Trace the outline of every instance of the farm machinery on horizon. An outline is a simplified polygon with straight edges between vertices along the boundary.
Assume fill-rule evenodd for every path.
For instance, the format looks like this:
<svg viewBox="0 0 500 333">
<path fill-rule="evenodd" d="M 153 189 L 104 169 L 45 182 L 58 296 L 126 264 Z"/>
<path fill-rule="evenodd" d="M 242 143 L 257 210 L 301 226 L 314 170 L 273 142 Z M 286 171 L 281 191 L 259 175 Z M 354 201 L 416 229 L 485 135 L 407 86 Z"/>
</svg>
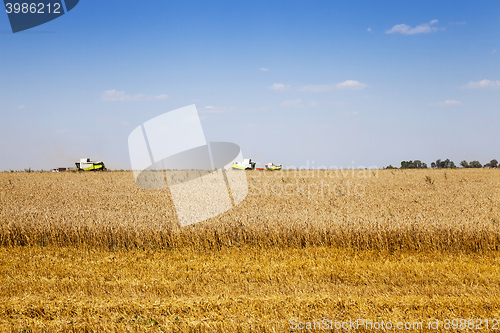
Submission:
<svg viewBox="0 0 500 333">
<path fill-rule="evenodd" d="M 92 162 L 90 158 L 84 158 L 80 159 L 80 162 L 75 162 L 77 172 L 78 171 L 103 171 L 107 169 L 102 161 L 93 161 Z"/>
<path fill-rule="evenodd" d="M 273 163 L 269 163 L 265 164 L 263 168 L 256 167 L 256 166 L 258 162 L 253 161 L 250 159 L 243 159 L 243 161 L 241 162 L 237 161 L 232 164 L 232 169 L 235 170 L 258 170 L 265 171 L 263 170 L 273 171 L 280 170 L 282 169 L 282 165 L 277 165 Z"/>
</svg>

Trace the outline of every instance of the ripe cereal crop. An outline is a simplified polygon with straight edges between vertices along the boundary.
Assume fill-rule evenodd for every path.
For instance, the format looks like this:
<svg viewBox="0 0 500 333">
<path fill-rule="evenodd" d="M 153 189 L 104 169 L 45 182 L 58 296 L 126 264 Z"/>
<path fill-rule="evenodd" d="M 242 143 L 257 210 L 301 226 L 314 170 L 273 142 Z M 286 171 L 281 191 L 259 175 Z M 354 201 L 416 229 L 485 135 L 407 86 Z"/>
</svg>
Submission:
<svg viewBox="0 0 500 333">
<path fill-rule="evenodd" d="M 269 173 L 247 170 L 249 192 L 247 198 L 233 209 L 209 220 L 185 227 L 179 227 L 169 191 L 141 189 L 135 185 L 131 172 L 0 173 L 0 330 L 16 332 L 123 332 L 291 332 L 290 321 L 347 321 L 362 318 L 373 321 L 409 322 L 454 319 L 495 320 L 500 318 L 500 267 L 498 248 L 500 244 L 500 171 L 493 169 L 453 169 L 445 170 L 300 170 Z M 437 331 L 447 332 L 442 321 Z"/>
</svg>

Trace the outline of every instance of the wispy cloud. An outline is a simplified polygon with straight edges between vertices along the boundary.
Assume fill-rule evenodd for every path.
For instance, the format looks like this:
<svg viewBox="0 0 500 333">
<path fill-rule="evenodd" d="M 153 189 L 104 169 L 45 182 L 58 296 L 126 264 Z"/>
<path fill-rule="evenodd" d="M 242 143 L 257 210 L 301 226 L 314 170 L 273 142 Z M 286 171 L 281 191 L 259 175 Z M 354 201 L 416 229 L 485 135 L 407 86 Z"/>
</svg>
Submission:
<svg viewBox="0 0 500 333">
<path fill-rule="evenodd" d="M 307 85 L 303 86 L 300 88 L 298 88 L 298 91 L 305 92 L 316 92 L 314 93 L 330 91 L 334 89 L 352 89 L 357 90 L 365 88 L 367 85 L 358 81 L 352 80 L 346 80 L 346 81 L 339 83 L 335 85 L 330 84 L 316 85 Z"/>
<path fill-rule="evenodd" d="M 336 88 L 341 89 L 350 89 L 357 90 L 364 89 L 366 86 L 366 84 L 353 80 L 346 80 L 346 81 L 339 83 L 336 86 Z"/>
<path fill-rule="evenodd" d="M 464 21 L 460 21 L 462 22 L 453 22 L 449 24 L 451 25 L 466 25 L 466 22 Z"/>
<path fill-rule="evenodd" d="M 259 68 L 259 71 L 263 71 L 266 72 L 270 70 L 267 68 L 261 67 L 263 68 Z"/>
<path fill-rule="evenodd" d="M 164 100 L 169 98 L 169 96 L 165 94 L 155 95 L 151 95 L 141 94 L 131 95 L 127 94 L 123 91 L 119 91 L 112 89 L 113 90 L 104 91 L 102 95 L 102 101 L 133 101 L 156 100 Z"/>
<path fill-rule="evenodd" d="M 329 106 L 345 106 L 350 105 L 350 103 L 338 101 L 332 101 L 328 102 L 325 102 L 324 105 Z"/>
<path fill-rule="evenodd" d="M 24 105 L 19 105 L 18 104 L 17 109 L 23 109 L 27 107 Z"/>
<path fill-rule="evenodd" d="M 497 53 L 497 49 L 495 49 L 490 53 L 495 54 Z"/>
<path fill-rule="evenodd" d="M 456 100 L 452 100 L 448 99 L 443 102 L 441 102 L 434 104 L 431 103 L 430 105 L 445 106 L 460 106 L 464 104 L 460 101 Z"/>
<path fill-rule="evenodd" d="M 359 115 L 359 112 L 357 111 L 351 111 L 353 112 L 348 112 L 344 114 L 347 116 L 355 116 Z"/>
<path fill-rule="evenodd" d="M 269 89 L 279 91 L 284 91 L 289 89 L 290 87 L 289 85 L 285 85 L 280 83 L 276 83 L 269 87 Z"/>
<path fill-rule="evenodd" d="M 323 92 L 332 90 L 335 87 L 332 85 L 307 85 L 298 89 L 299 91 L 304 92 Z"/>
<path fill-rule="evenodd" d="M 281 103 L 282 106 L 287 107 L 301 107 L 302 105 L 302 99 L 298 99 L 294 100 L 286 100 Z"/>
<path fill-rule="evenodd" d="M 231 112 L 235 110 L 237 108 L 233 107 L 219 107 L 211 106 L 207 106 L 203 108 L 198 110 L 200 113 L 201 114 L 222 114 Z"/>
<path fill-rule="evenodd" d="M 312 100 L 309 101 L 309 106 L 314 107 L 319 107 L 320 105 L 320 103 L 316 101 Z"/>
<path fill-rule="evenodd" d="M 471 81 L 466 85 L 461 88 L 469 89 L 473 89 L 490 88 L 500 88 L 500 81 L 498 80 L 494 81 L 486 80 L 487 79 L 480 81 L 477 82 Z"/>
<path fill-rule="evenodd" d="M 372 32 L 372 28 L 371 27 L 366 30 L 368 32 Z"/>
<path fill-rule="evenodd" d="M 403 34 L 408 35 L 424 33 L 429 33 L 436 32 L 440 30 L 444 30 L 444 28 L 441 28 L 432 26 L 439 22 L 436 18 L 428 23 L 425 23 L 412 28 L 411 26 L 404 24 L 399 24 L 395 25 L 390 29 L 386 31 L 386 34 L 400 33 Z"/>
</svg>

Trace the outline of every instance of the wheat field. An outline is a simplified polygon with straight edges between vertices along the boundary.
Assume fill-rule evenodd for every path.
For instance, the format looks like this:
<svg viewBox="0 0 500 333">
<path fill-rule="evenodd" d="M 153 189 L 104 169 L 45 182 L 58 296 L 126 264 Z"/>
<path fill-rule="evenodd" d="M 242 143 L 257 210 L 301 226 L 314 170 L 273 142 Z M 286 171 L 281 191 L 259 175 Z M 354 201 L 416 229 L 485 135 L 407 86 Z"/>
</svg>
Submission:
<svg viewBox="0 0 500 333">
<path fill-rule="evenodd" d="M 267 173 L 247 171 L 249 194 L 245 200 L 233 209 L 206 221 L 180 228 L 169 191 L 141 189 L 135 185 L 131 172 L 63 173 L 0 173 L 0 326 L 3 331 L 22 332 L 64 331 L 245 332 L 272 332 L 291 331 L 291 320 L 306 322 L 324 319 L 338 321 L 362 318 L 373 321 L 409 322 L 421 321 L 425 326 L 429 320 L 440 319 L 494 320 L 500 317 L 500 268 L 498 259 L 500 240 L 500 169 L 449 169 L 445 170 L 308 170 Z M 449 331 L 442 321 L 438 331 Z"/>
</svg>

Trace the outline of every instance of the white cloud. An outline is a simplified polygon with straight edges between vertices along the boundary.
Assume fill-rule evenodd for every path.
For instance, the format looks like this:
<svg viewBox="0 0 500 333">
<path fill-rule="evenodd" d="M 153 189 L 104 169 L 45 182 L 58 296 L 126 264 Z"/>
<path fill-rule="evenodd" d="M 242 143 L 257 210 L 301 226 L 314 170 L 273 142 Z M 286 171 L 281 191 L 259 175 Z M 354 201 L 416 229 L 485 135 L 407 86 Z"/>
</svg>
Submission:
<svg viewBox="0 0 500 333">
<path fill-rule="evenodd" d="M 313 107 L 317 107 L 320 106 L 320 102 L 319 104 L 317 101 L 312 100 L 310 101 L 309 102 L 309 106 Z"/>
<path fill-rule="evenodd" d="M 346 80 L 346 81 L 339 83 L 335 86 L 339 89 L 352 89 L 357 90 L 364 89 L 366 86 L 366 84 L 353 80 Z"/>
<path fill-rule="evenodd" d="M 307 85 L 298 89 L 299 91 L 304 92 L 323 92 L 328 91 L 333 89 L 335 87 L 332 85 Z"/>
<path fill-rule="evenodd" d="M 24 105 L 19 105 L 18 104 L 17 109 L 23 109 L 27 107 Z"/>
<path fill-rule="evenodd" d="M 169 98 L 169 96 L 165 94 L 155 95 L 149 95 L 141 94 L 131 95 L 127 94 L 123 91 L 118 91 L 114 89 L 106 91 L 102 94 L 102 101 L 132 101 L 155 100 L 164 100 Z"/>
<path fill-rule="evenodd" d="M 155 95 L 151 97 L 151 99 L 156 100 L 164 100 L 169 98 L 170 97 L 166 94 L 161 94 L 159 95 Z"/>
<path fill-rule="evenodd" d="M 281 83 L 277 83 L 273 84 L 270 88 L 269 86 L 269 89 L 279 91 L 284 91 L 290 88 L 290 86 L 289 85 L 279 84 Z"/>
<path fill-rule="evenodd" d="M 471 81 L 466 85 L 462 88 L 470 89 L 487 88 L 500 88 L 500 81 L 498 80 L 494 81 L 486 80 L 486 79 L 481 81 L 475 82 Z"/>
<path fill-rule="evenodd" d="M 266 72 L 270 70 L 267 68 L 261 67 L 263 68 L 259 68 L 259 71 L 263 71 Z"/>
<path fill-rule="evenodd" d="M 369 28 L 365 31 L 369 32 L 372 32 L 372 28 Z"/>
<path fill-rule="evenodd" d="M 359 112 L 355 111 L 351 111 L 353 112 L 349 112 L 345 113 L 345 115 L 350 116 L 355 116 L 359 115 Z"/>
<path fill-rule="evenodd" d="M 466 22 L 464 21 L 460 21 L 462 22 L 458 22 L 450 23 L 450 25 L 466 25 Z"/>
<path fill-rule="evenodd" d="M 497 53 L 497 49 L 494 49 L 492 52 L 492 54 L 496 54 Z"/>
<path fill-rule="evenodd" d="M 298 99 L 294 100 L 286 100 L 281 103 L 282 106 L 287 107 L 301 107 L 302 105 L 302 99 Z"/>
<path fill-rule="evenodd" d="M 464 104 L 460 101 L 456 100 L 445 100 L 444 102 L 440 102 L 434 105 L 441 106 L 460 106 Z"/>
<path fill-rule="evenodd" d="M 200 113 L 201 114 L 221 114 L 230 112 L 235 110 L 237 108 L 233 107 L 221 107 L 207 106 L 203 108 L 198 110 Z"/>
<path fill-rule="evenodd" d="M 332 101 L 328 102 L 323 103 L 327 106 L 345 106 L 350 105 L 350 103 L 338 101 Z"/>
<path fill-rule="evenodd" d="M 305 92 L 324 92 L 332 90 L 336 88 L 339 89 L 358 89 L 356 90 L 362 89 L 366 87 L 366 84 L 353 80 L 346 80 L 346 81 L 339 83 L 335 85 L 307 85 L 302 87 L 298 89 L 298 91 Z"/>
<path fill-rule="evenodd" d="M 444 30 L 445 29 L 431 26 L 439 22 L 435 19 L 427 23 L 425 23 L 417 26 L 413 28 L 405 24 L 400 24 L 394 25 L 391 29 L 386 31 L 386 35 L 387 34 L 399 33 L 407 35 L 425 33 L 430 33 L 435 32 L 440 30 Z"/>
</svg>

